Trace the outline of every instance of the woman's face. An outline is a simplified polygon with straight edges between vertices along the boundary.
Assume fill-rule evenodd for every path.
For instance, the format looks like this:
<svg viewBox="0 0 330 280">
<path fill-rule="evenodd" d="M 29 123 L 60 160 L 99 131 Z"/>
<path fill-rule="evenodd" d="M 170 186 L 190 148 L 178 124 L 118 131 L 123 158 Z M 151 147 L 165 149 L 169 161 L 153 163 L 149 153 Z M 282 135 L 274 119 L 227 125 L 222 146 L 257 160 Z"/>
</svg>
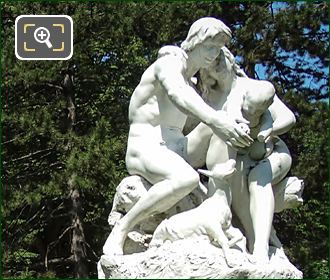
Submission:
<svg viewBox="0 0 330 280">
<path fill-rule="evenodd" d="M 219 54 L 222 46 L 224 45 L 220 44 L 219 45 L 219 41 L 209 38 L 204 41 L 204 42 L 197 45 L 196 46 L 194 50 L 198 63 L 199 64 L 201 68 L 207 68 L 212 64 Z"/>
</svg>

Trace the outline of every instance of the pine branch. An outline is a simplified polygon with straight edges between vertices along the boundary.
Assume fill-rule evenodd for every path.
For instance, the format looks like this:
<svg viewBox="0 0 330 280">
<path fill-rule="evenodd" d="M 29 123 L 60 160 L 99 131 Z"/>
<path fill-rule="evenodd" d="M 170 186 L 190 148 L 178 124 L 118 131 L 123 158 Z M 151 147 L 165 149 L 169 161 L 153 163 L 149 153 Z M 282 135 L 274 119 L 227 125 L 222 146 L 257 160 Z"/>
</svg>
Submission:
<svg viewBox="0 0 330 280">
<path fill-rule="evenodd" d="M 44 85 L 49 87 L 54 88 L 58 90 L 63 91 L 63 87 L 61 86 L 55 85 L 57 84 L 49 83 L 45 83 Z"/>
<path fill-rule="evenodd" d="M 74 228 L 74 226 L 68 226 L 57 239 L 49 244 L 47 246 L 45 257 L 44 264 L 46 269 L 48 269 L 48 255 L 51 250 L 53 250 L 60 241 L 65 235 L 68 232 Z"/>
<path fill-rule="evenodd" d="M 10 143 L 14 142 L 20 138 L 20 136 L 24 135 L 24 133 L 19 133 L 15 138 L 2 142 L 1 145 L 3 145 L 10 144 Z"/>
<path fill-rule="evenodd" d="M 73 256 L 71 256 L 66 258 L 64 257 L 60 258 L 56 258 L 50 259 L 48 261 L 48 265 L 62 265 L 60 266 L 70 265 L 74 263 L 74 259 Z M 34 269 L 40 268 L 44 268 L 45 266 L 45 265 L 44 261 L 40 261 L 42 262 L 37 262 L 31 265 Z"/>
<path fill-rule="evenodd" d="M 21 157 L 13 159 L 9 161 L 4 161 L 3 164 L 5 165 L 9 163 L 13 163 L 18 161 L 25 160 L 40 154 L 48 152 L 54 150 L 54 147 L 50 148 L 42 150 L 37 151 Z"/>
</svg>

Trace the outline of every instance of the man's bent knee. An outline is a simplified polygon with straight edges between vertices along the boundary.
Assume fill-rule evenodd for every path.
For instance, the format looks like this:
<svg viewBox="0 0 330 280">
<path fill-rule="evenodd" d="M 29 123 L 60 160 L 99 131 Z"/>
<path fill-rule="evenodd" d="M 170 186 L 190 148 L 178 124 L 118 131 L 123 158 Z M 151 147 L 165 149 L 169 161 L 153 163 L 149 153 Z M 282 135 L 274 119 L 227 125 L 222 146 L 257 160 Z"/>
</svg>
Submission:
<svg viewBox="0 0 330 280">
<path fill-rule="evenodd" d="M 190 192 L 191 191 L 198 186 L 199 182 L 199 174 L 194 170 L 190 171 L 185 171 L 181 173 L 177 174 L 177 176 L 171 178 L 171 180 L 174 184 L 173 185 L 173 190 L 176 191 Z"/>
</svg>

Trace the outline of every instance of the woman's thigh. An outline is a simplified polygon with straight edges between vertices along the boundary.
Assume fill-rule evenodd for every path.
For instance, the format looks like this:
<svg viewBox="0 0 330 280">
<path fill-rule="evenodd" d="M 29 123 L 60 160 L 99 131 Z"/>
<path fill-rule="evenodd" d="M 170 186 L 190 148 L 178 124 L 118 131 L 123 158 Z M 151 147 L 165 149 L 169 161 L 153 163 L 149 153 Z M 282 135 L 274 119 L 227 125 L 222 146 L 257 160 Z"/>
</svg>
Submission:
<svg viewBox="0 0 330 280">
<path fill-rule="evenodd" d="M 196 168 L 205 165 L 206 156 L 209 145 L 210 139 L 213 133 L 213 131 L 207 126 L 203 123 L 201 123 L 186 136 L 187 142 L 187 154 L 186 159 L 188 163 L 192 166 Z"/>
<path fill-rule="evenodd" d="M 284 142 L 280 139 L 275 145 L 274 149 L 271 155 L 264 159 L 258 162 L 256 166 L 249 171 L 249 179 L 248 177 L 249 182 L 256 181 L 258 182 L 258 185 L 264 186 L 269 183 L 275 184 L 282 180 L 286 176 L 289 171 L 291 167 L 292 160 L 288 149 Z"/>
<path fill-rule="evenodd" d="M 215 165 L 219 163 L 223 163 L 229 160 L 230 159 L 235 159 L 236 161 L 236 151 L 235 151 L 230 147 L 221 139 L 215 135 L 213 135 L 210 141 L 210 142 L 206 157 L 206 164 L 208 168 L 208 169 L 212 169 Z"/>
</svg>

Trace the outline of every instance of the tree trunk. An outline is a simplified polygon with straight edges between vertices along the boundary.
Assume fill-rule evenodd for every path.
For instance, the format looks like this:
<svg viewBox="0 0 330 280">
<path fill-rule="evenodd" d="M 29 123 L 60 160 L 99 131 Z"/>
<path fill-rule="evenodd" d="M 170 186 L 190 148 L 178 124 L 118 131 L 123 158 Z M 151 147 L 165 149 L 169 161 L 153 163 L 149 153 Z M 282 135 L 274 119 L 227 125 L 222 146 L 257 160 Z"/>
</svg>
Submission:
<svg viewBox="0 0 330 280">
<path fill-rule="evenodd" d="M 85 238 L 84 234 L 83 225 L 80 217 L 81 209 L 81 202 L 79 190 L 74 186 L 74 174 L 69 181 L 69 186 L 71 189 L 70 198 L 72 203 L 72 207 L 71 211 L 72 215 L 72 224 L 73 228 L 72 232 L 71 249 L 74 259 L 75 267 L 76 278 L 88 278 L 88 271 L 86 259 Z"/>
<path fill-rule="evenodd" d="M 75 266 L 75 278 L 88 278 L 88 271 L 86 257 L 85 238 L 82 220 L 81 217 L 81 197 L 80 192 L 76 185 L 75 180 L 76 174 L 74 173 L 68 178 L 69 197 L 71 201 L 71 211 L 70 209 L 71 217 L 72 234 L 71 247 L 71 253 L 73 254 L 73 258 Z M 68 133 L 73 132 L 75 123 L 76 115 L 74 99 L 74 88 L 73 84 L 72 77 L 70 73 L 66 73 L 63 82 L 63 92 L 67 100 L 67 108 L 68 112 L 67 119 L 67 129 Z M 67 147 L 69 151 L 72 144 L 69 140 Z"/>
</svg>

